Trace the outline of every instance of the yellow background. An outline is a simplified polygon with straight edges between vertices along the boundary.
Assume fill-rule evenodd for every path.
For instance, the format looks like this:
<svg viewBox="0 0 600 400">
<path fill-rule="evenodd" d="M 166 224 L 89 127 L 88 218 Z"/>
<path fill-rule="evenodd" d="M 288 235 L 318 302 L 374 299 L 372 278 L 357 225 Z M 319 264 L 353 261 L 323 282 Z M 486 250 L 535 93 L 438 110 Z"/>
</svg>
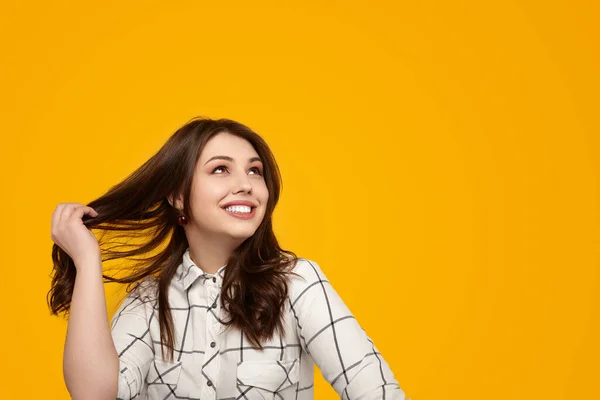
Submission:
<svg viewBox="0 0 600 400">
<path fill-rule="evenodd" d="M 89 202 L 144 163 L 180 125 L 195 115 L 232 118 L 249 125 L 266 138 L 278 159 L 284 178 L 283 196 L 275 214 L 276 231 L 283 247 L 318 262 L 390 364 L 402 388 L 413 399 L 597 399 L 600 356 L 599 197 L 600 149 L 598 111 L 599 77 L 597 7 L 592 1 L 489 1 L 439 0 L 431 2 L 253 2 L 113 1 L 97 2 L 5 2 L 0 13 L 1 154 L 2 348 L 3 399 L 68 399 L 62 376 L 62 353 L 67 321 L 49 315 L 46 304 L 51 268 L 50 219 L 58 202 Z M 335 393 L 317 373 L 316 399 L 335 399 Z M 116 288 L 107 284 L 109 315 L 116 309 Z"/>
</svg>

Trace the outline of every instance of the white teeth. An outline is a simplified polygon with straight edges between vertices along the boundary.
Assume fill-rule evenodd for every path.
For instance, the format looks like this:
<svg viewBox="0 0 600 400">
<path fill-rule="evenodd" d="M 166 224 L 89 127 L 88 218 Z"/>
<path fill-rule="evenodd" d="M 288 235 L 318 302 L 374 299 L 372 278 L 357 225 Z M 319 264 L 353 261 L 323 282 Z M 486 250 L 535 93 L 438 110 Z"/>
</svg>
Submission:
<svg viewBox="0 0 600 400">
<path fill-rule="evenodd" d="M 247 206 L 231 206 L 226 208 L 226 210 L 230 212 L 243 213 L 250 213 L 251 211 L 251 207 Z"/>
</svg>

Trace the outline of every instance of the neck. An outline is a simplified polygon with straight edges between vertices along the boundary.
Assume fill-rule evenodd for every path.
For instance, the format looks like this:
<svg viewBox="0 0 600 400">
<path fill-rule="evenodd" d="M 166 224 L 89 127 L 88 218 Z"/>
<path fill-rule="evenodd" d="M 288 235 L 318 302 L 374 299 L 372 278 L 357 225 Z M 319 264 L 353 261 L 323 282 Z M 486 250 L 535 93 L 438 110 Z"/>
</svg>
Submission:
<svg viewBox="0 0 600 400">
<path fill-rule="evenodd" d="M 236 247 L 240 244 L 231 238 L 218 237 L 209 235 L 195 231 L 186 231 L 186 236 L 188 240 L 190 251 L 190 257 L 196 266 L 203 270 L 205 273 L 212 274 L 216 273 L 221 267 L 225 265 Z"/>
</svg>

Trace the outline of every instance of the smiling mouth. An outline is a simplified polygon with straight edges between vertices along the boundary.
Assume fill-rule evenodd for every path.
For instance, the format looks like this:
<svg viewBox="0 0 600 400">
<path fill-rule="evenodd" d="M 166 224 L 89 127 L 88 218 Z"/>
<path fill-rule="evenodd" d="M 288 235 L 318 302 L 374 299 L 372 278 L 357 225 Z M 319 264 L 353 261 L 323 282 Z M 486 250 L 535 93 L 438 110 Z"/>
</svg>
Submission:
<svg viewBox="0 0 600 400">
<path fill-rule="evenodd" d="M 256 213 L 256 207 L 242 206 L 234 206 L 228 207 L 222 209 L 229 215 L 239 219 L 250 219 L 254 217 Z"/>
</svg>

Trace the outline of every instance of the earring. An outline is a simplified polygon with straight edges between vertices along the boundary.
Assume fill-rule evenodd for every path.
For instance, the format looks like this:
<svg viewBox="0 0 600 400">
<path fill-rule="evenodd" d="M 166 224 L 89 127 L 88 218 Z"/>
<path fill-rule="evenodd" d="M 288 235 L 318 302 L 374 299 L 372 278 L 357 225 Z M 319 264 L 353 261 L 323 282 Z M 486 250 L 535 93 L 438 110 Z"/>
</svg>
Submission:
<svg viewBox="0 0 600 400">
<path fill-rule="evenodd" d="M 179 217 L 178 215 L 178 224 L 182 226 L 186 225 L 188 221 L 184 215 L 180 215 Z"/>
</svg>

